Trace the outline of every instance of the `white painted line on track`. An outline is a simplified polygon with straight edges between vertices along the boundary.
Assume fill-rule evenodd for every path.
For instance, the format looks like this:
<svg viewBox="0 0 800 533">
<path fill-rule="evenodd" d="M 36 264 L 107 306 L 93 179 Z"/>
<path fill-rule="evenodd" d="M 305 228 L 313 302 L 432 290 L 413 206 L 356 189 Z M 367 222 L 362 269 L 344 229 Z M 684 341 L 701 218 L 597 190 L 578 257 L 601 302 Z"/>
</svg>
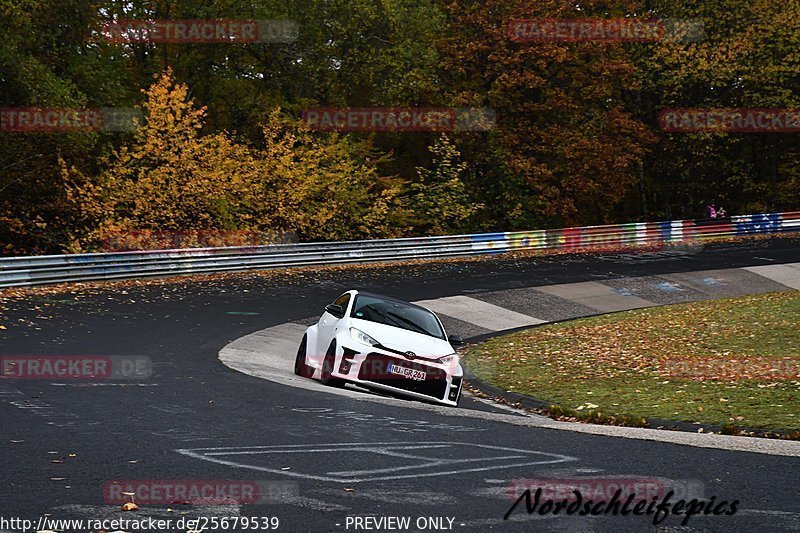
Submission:
<svg viewBox="0 0 800 533">
<path fill-rule="evenodd" d="M 452 296 L 437 299 L 412 302 L 437 313 L 479 326 L 492 331 L 499 331 L 540 324 L 546 321 L 520 313 L 480 300 L 466 296 Z"/>
<path fill-rule="evenodd" d="M 578 460 L 574 457 L 552 453 L 465 442 L 437 441 L 433 442 L 414 442 L 342 443 L 314 445 L 290 445 L 239 447 L 223 447 L 188 449 L 178 449 L 177 452 L 187 456 L 233 467 L 257 470 L 296 478 L 343 483 L 355 483 L 431 477 L 561 463 Z M 323 475 L 287 470 L 279 467 L 287 462 L 285 453 L 294 453 L 300 461 L 307 453 L 326 453 L 336 457 L 339 462 L 350 459 L 354 465 L 363 466 L 368 453 L 379 456 L 379 465 L 387 464 L 387 460 L 381 457 L 391 457 L 414 462 L 381 468 L 339 471 L 331 471 Z M 245 463 L 221 458 L 229 455 L 239 457 L 245 456 L 264 455 L 268 461 L 277 453 L 282 459 L 273 465 L 264 465 L 254 461 Z M 406 454 L 398 454 L 393 450 L 417 450 L 448 448 L 448 458 L 435 455 L 410 457 Z M 456 451 L 481 453 L 479 457 L 451 458 Z"/>
</svg>

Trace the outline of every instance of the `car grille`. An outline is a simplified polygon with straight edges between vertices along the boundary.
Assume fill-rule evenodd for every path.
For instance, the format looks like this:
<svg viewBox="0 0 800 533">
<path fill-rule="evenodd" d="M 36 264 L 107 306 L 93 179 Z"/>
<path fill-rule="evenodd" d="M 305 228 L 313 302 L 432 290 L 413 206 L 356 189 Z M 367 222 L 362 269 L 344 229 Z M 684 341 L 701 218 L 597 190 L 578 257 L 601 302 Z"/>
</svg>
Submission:
<svg viewBox="0 0 800 533">
<path fill-rule="evenodd" d="M 370 353 L 361 364 L 358 377 L 361 381 L 367 381 L 421 394 L 443 400 L 447 388 L 446 373 L 444 369 L 430 366 L 412 361 L 378 353 Z M 420 371 L 426 372 L 426 379 L 422 381 L 409 379 L 399 375 L 389 374 L 387 370 L 390 363 Z"/>
</svg>

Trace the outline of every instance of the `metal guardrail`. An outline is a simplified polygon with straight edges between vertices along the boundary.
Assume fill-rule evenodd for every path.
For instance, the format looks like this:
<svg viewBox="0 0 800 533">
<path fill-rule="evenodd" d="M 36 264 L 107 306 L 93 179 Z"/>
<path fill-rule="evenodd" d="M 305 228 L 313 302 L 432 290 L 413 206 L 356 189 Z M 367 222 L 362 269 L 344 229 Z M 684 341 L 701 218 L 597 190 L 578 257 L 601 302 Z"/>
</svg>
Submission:
<svg viewBox="0 0 800 533">
<path fill-rule="evenodd" d="M 800 211 L 794 212 L 736 216 L 717 220 L 686 220 L 608 225 L 527 231 L 417 238 L 409 238 L 320 243 L 284 244 L 261 246 L 204 248 L 0 258 L 0 287 L 31 286 L 67 282 L 93 281 L 293 267 L 463 256 L 524 250 L 567 249 L 633 246 L 695 241 L 723 237 L 790 232 L 800 232 Z"/>
</svg>

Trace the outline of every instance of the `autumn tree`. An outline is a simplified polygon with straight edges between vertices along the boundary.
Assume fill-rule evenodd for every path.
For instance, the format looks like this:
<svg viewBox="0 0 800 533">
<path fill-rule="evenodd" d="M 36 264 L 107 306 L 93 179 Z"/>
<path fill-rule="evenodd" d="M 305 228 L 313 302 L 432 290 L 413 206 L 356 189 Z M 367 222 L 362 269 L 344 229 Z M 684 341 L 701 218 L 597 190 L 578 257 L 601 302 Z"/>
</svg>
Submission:
<svg viewBox="0 0 800 533">
<path fill-rule="evenodd" d="M 267 119 L 264 128 L 265 149 L 258 153 L 272 217 L 277 228 L 294 230 L 308 240 L 338 240 L 373 237 L 398 236 L 405 229 L 397 224 L 400 187 L 393 179 L 380 177 L 377 168 L 382 156 L 370 147 L 368 141 L 359 141 L 337 134 L 316 135 L 306 129 L 301 122 L 281 115 L 279 110 L 274 110 Z"/>
<path fill-rule="evenodd" d="M 145 91 L 144 122 L 137 130 L 132 145 L 122 147 L 107 162 L 107 168 L 95 179 L 84 176 L 74 168 L 63 167 L 68 197 L 82 214 L 82 231 L 75 234 L 75 249 L 96 246 L 109 235 L 142 230 L 169 231 L 204 230 L 252 230 L 264 232 L 295 232 L 305 240 L 328 240 L 396 235 L 401 230 L 391 223 L 390 210 L 399 191 L 398 186 L 379 178 L 376 170 L 379 154 L 373 153 L 374 159 L 362 156 L 370 151 L 345 137 L 332 135 L 316 138 L 296 121 L 281 116 L 279 109 L 274 111 L 265 120 L 263 147 L 236 142 L 225 132 L 203 134 L 205 108 L 194 105 L 185 84 L 176 83 L 168 69 Z"/>
<path fill-rule="evenodd" d="M 567 18 L 624 15 L 624 5 L 602 9 L 561 0 L 534 1 L 528 0 L 489 0 L 484 2 L 454 2 L 447 6 L 453 22 L 440 45 L 449 74 L 447 86 L 454 100 L 464 105 L 493 108 L 497 113 L 497 129 L 491 137 L 477 141 L 466 155 L 480 164 L 483 171 L 475 187 L 489 208 L 487 225 L 505 229 L 554 225 L 607 222 L 614 219 L 617 207 L 637 182 L 639 166 L 652 139 L 645 125 L 630 115 L 622 98 L 624 89 L 636 85 L 635 70 L 620 43 L 576 42 L 514 42 L 508 34 L 509 22 L 515 18 Z"/>
<path fill-rule="evenodd" d="M 461 158 L 460 152 L 446 135 L 441 135 L 430 148 L 433 158 L 432 168 L 418 167 L 419 181 L 412 184 L 410 198 L 416 218 L 414 224 L 419 232 L 430 235 L 443 235 L 449 232 L 459 232 L 464 230 L 466 221 L 483 205 L 471 200 L 463 180 L 469 167 Z"/>
<path fill-rule="evenodd" d="M 713 2 L 665 1 L 641 2 L 640 12 L 649 16 L 690 22 L 702 29 L 698 39 L 664 40 L 635 49 L 634 59 L 642 82 L 636 94 L 631 95 L 631 105 L 659 136 L 659 142 L 645 168 L 651 210 L 655 216 L 668 216 L 674 211 L 680 216 L 696 216 L 710 196 L 725 201 L 727 209 L 741 213 L 758 212 L 767 209 L 795 209 L 799 196 L 790 192 L 797 169 L 798 138 L 796 134 L 776 133 L 728 133 L 724 132 L 668 134 L 658 131 L 657 112 L 665 108 L 800 108 L 800 62 L 795 55 L 800 42 L 800 11 L 795 3 L 764 0 L 717 0 Z"/>
</svg>

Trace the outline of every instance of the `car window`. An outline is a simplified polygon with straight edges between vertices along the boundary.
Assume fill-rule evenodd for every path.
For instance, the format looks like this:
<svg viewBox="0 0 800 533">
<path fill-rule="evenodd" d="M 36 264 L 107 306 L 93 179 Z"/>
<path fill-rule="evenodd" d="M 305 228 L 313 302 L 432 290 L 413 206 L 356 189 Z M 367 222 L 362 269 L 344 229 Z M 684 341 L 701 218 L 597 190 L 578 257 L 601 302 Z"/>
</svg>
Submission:
<svg viewBox="0 0 800 533">
<path fill-rule="evenodd" d="M 348 304 L 350 299 L 351 295 L 350 293 L 345 293 L 338 298 L 333 302 L 335 305 L 339 305 L 343 308 L 342 309 L 346 310 Z"/>
<path fill-rule="evenodd" d="M 437 318 L 429 310 L 399 302 L 366 295 L 357 295 L 350 316 L 356 318 L 392 326 L 432 336 L 444 340 L 444 333 Z"/>
</svg>

